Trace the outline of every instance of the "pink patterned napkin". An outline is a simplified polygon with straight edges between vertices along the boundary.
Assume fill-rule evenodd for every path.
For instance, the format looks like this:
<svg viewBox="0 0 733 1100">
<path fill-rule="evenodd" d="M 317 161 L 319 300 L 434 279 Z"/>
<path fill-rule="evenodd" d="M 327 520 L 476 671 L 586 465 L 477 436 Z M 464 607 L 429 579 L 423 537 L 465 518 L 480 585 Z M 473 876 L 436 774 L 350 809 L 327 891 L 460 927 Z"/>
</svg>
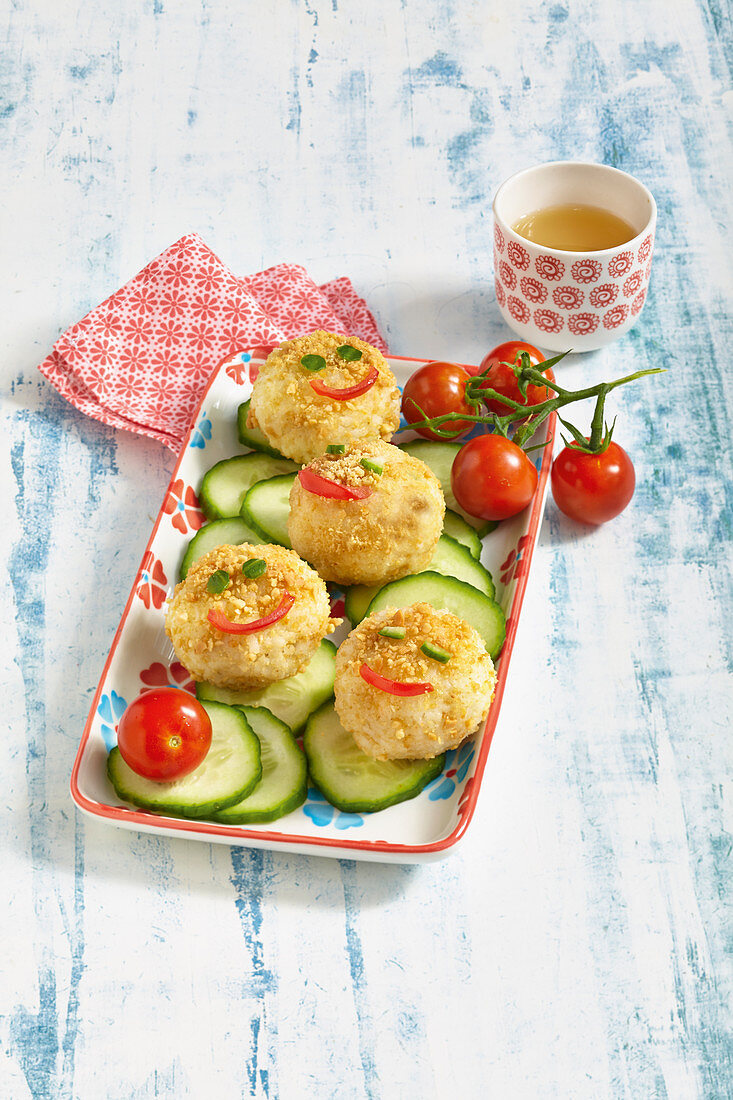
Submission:
<svg viewBox="0 0 733 1100">
<path fill-rule="evenodd" d="M 177 452 L 181 448 L 192 416 L 211 373 L 224 358 L 249 347 L 272 344 L 321 328 L 358 336 L 386 352 L 386 345 L 365 302 L 358 296 L 349 280 L 342 277 L 318 288 L 302 266 L 283 263 L 243 279 L 235 276 L 196 234 L 187 234 L 145 267 L 133 279 L 64 333 L 39 368 L 55 388 L 79 410 L 109 425 L 153 437 Z"/>
</svg>

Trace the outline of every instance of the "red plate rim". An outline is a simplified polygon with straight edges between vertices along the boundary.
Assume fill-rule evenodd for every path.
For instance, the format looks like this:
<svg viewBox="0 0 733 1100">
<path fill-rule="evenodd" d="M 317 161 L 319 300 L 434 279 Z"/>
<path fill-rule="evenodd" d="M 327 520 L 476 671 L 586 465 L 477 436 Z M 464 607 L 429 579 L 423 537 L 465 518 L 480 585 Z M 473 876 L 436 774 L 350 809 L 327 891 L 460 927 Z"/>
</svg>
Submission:
<svg viewBox="0 0 733 1100">
<path fill-rule="evenodd" d="M 556 414 L 552 413 L 547 422 L 548 445 L 544 448 L 537 489 L 532 506 L 520 573 L 507 620 L 506 638 L 502 650 L 494 697 L 487 717 L 475 770 L 456 827 L 448 836 L 428 844 L 411 845 L 378 840 L 354 840 L 265 831 L 256 831 L 192 819 L 168 818 L 157 814 L 94 802 L 81 793 L 78 783 L 79 771 L 105 681 L 132 603 L 140 567 L 137 572 L 96 689 L 70 776 L 70 790 L 73 801 L 83 811 L 111 822 L 126 825 L 137 824 L 148 830 L 152 827 L 221 840 L 229 838 L 235 843 L 245 840 L 258 841 L 258 847 L 289 850 L 295 845 L 306 847 L 416 855 L 438 854 L 454 846 L 464 835 L 473 816 L 488 755 L 498 719 L 519 619 L 542 513 L 545 493 L 551 466 Z M 222 365 L 237 354 L 248 353 L 255 359 L 265 357 L 276 345 L 260 345 L 235 351 L 223 359 L 212 373 L 192 420 L 192 428 L 197 423 L 210 389 Z M 190 436 L 190 432 L 179 454 L 164 500 L 176 479 Z M 161 505 L 142 558 L 150 551 L 163 515 Z M 421 364 L 436 360 L 389 355 L 388 359 Z"/>
</svg>

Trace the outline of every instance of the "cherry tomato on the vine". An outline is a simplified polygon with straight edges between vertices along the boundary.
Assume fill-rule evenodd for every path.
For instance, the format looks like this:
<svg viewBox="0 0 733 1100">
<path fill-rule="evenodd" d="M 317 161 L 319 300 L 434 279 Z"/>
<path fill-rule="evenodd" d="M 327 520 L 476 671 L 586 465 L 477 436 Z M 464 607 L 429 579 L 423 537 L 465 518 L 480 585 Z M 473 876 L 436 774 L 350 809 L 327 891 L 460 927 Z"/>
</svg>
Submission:
<svg viewBox="0 0 733 1100">
<path fill-rule="evenodd" d="M 588 524 L 601 524 L 620 514 L 631 500 L 635 487 L 635 474 L 632 462 L 625 450 L 612 440 L 607 449 L 599 454 L 589 454 L 581 450 L 574 444 L 564 447 L 554 460 L 551 476 L 552 493 L 558 508 L 571 519 Z"/>
<path fill-rule="evenodd" d="M 199 701 L 188 693 L 174 687 L 166 687 L 145 692 L 130 704 L 124 712 L 118 726 L 118 745 L 122 758 L 136 774 L 152 780 L 169 781 L 180 778 L 190 773 L 202 762 L 210 747 L 212 735 L 211 719 Z"/>
<path fill-rule="evenodd" d="M 436 361 L 425 365 L 414 372 L 404 387 L 402 399 L 402 413 L 406 420 L 417 433 L 428 439 L 443 439 L 431 429 L 420 427 L 420 415 L 415 404 L 430 418 L 449 413 L 470 414 L 474 411 L 465 399 L 465 386 L 471 376 L 462 366 L 440 361 Z M 459 420 L 446 422 L 442 430 L 451 431 L 451 438 L 457 438 L 471 429 L 473 423 Z"/>
<path fill-rule="evenodd" d="M 508 341 L 497 346 L 484 357 L 477 373 L 487 370 L 485 386 L 519 403 L 530 405 L 536 405 L 552 397 L 553 393 L 543 386 L 528 385 L 526 399 L 520 394 L 517 379 L 509 364 L 515 364 L 520 358 L 521 352 L 527 352 L 533 365 L 540 365 L 546 359 L 539 350 L 533 346 L 519 341 Z M 506 415 L 513 410 L 508 406 L 494 398 L 486 401 L 488 409 L 500 415 Z M 555 378 L 550 370 L 548 377 Z"/>
<path fill-rule="evenodd" d="M 537 488 L 538 476 L 536 468 L 525 452 L 509 439 L 497 434 L 485 434 L 472 439 L 461 448 L 453 463 L 451 475 L 451 485 L 458 503 L 471 515 L 488 520 L 498 521 L 516 514 L 529 504 Z"/>
</svg>

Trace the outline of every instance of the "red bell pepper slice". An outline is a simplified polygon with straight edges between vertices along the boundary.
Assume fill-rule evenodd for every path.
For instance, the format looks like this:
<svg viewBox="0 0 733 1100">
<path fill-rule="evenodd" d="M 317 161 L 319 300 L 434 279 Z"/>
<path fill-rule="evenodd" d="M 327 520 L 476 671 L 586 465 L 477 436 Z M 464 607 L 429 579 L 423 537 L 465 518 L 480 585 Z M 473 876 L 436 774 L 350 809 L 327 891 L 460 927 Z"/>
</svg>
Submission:
<svg viewBox="0 0 733 1100">
<path fill-rule="evenodd" d="M 377 367 L 372 366 L 365 378 L 350 387 L 334 389 L 326 385 L 317 378 L 313 378 L 309 380 L 312 389 L 319 395 L 338 400 L 346 400 L 360 396 L 369 390 L 380 376 Z"/>
<path fill-rule="evenodd" d="M 362 678 L 369 684 L 392 695 L 405 697 L 421 695 L 433 691 L 433 686 L 428 682 L 402 682 L 387 678 L 377 673 L 364 663 L 360 667 L 359 672 Z"/>
<path fill-rule="evenodd" d="M 257 632 L 270 626 L 284 617 L 292 607 L 295 602 L 295 597 L 285 591 L 279 606 L 265 617 L 247 622 L 235 622 L 229 619 L 221 610 L 213 609 L 208 612 L 207 617 L 212 626 L 224 633 L 236 635 L 244 635 Z"/>
<path fill-rule="evenodd" d="M 364 499 L 372 494 L 373 490 L 370 486 L 356 487 L 348 487 L 317 474 L 307 467 L 299 471 L 298 477 L 301 484 L 306 491 L 325 498 L 350 501 Z"/>
</svg>

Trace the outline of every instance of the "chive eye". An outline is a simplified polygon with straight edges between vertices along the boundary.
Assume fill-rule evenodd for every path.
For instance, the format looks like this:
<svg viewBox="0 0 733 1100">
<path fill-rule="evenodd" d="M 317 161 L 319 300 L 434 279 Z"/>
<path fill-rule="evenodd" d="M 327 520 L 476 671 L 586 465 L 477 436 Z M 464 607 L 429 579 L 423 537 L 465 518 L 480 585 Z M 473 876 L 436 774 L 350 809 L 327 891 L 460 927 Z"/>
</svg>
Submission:
<svg viewBox="0 0 733 1100">
<path fill-rule="evenodd" d="M 316 372 L 322 370 L 326 367 L 326 361 L 322 356 L 314 354 L 310 354 L 302 357 L 300 361 L 303 366 L 308 370 L 312 372 Z"/>
<path fill-rule="evenodd" d="M 327 446 L 326 451 L 327 454 L 341 455 L 345 453 L 346 448 L 344 444 L 333 444 Z"/>
<path fill-rule="evenodd" d="M 257 578 L 261 576 L 266 572 L 267 566 L 265 560 L 261 559 L 252 559 L 245 562 L 242 567 L 242 574 L 249 579 Z"/>
<path fill-rule="evenodd" d="M 211 594 L 220 594 L 230 585 L 230 577 L 227 571 L 219 569 L 210 575 L 207 581 L 207 591 Z"/>
<path fill-rule="evenodd" d="M 401 640 L 405 638 L 406 630 L 404 627 L 390 626 L 386 626 L 379 631 L 380 636 L 392 639 Z"/>
<path fill-rule="evenodd" d="M 367 471 L 380 475 L 383 473 L 383 467 L 374 461 L 364 458 L 360 459 L 360 465 Z"/>
<path fill-rule="evenodd" d="M 336 349 L 336 353 L 343 361 L 354 362 L 362 358 L 362 352 L 348 344 L 344 344 Z"/>
<path fill-rule="evenodd" d="M 421 652 L 430 658 L 444 664 L 448 662 L 451 658 L 451 654 L 440 647 L 428 642 L 424 642 L 420 648 Z"/>
</svg>

